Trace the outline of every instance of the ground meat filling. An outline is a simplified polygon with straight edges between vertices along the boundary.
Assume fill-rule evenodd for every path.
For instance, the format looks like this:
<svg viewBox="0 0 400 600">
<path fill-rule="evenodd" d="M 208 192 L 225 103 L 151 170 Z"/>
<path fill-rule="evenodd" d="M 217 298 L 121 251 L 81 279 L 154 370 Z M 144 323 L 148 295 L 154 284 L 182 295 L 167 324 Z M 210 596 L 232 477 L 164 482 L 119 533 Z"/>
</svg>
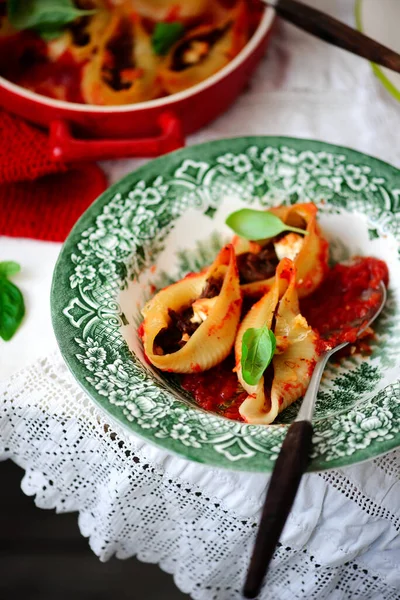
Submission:
<svg viewBox="0 0 400 600">
<path fill-rule="evenodd" d="M 168 314 L 170 318 L 170 323 L 168 327 L 162 329 L 157 335 L 154 341 L 154 347 L 156 354 L 159 347 L 161 354 L 170 354 L 178 351 L 186 344 L 185 337 L 189 339 L 201 324 L 197 322 L 192 322 L 194 315 L 192 306 L 183 308 L 179 312 L 168 308 Z M 223 281 L 221 278 L 216 278 L 211 276 L 206 283 L 199 298 L 212 298 L 219 295 Z"/>
<path fill-rule="evenodd" d="M 73 41 L 74 45 L 80 47 L 84 47 L 90 43 L 90 36 L 86 29 L 90 21 L 90 16 L 84 16 L 69 24 L 68 29 L 70 31 Z"/>
<path fill-rule="evenodd" d="M 160 347 L 161 351 L 160 354 L 170 354 L 176 352 L 182 348 L 187 343 L 181 338 L 185 334 L 191 336 L 198 327 L 199 323 L 193 323 L 189 320 L 193 317 L 193 309 L 189 307 L 177 312 L 171 309 L 168 309 L 168 314 L 170 318 L 170 323 L 168 327 L 162 329 L 157 335 L 154 341 L 155 350 Z"/>
<path fill-rule="evenodd" d="M 271 391 L 273 383 L 274 375 L 274 369 L 272 361 L 267 368 L 263 375 L 264 379 L 264 393 L 265 401 L 264 410 L 267 412 L 271 410 Z"/>
<path fill-rule="evenodd" d="M 124 81 L 122 75 L 123 71 L 135 68 L 133 60 L 133 47 L 132 28 L 130 22 L 122 19 L 117 31 L 114 36 L 107 45 L 107 59 L 102 70 L 102 74 L 105 82 L 116 91 L 120 91 L 125 89 L 129 89 L 132 85 L 132 81 Z"/>
<path fill-rule="evenodd" d="M 240 283 L 242 284 L 260 281 L 267 279 L 274 275 L 279 261 L 275 251 L 274 245 L 271 241 L 258 253 L 253 253 L 249 252 L 241 254 L 237 256 L 237 262 L 240 278 Z"/>
<path fill-rule="evenodd" d="M 91 40 L 90 36 L 86 29 L 90 23 L 92 17 L 89 15 L 85 15 L 68 24 L 67 28 L 70 32 L 73 39 L 74 45 L 81 47 L 85 46 L 89 44 Z M 78 9 L 87 10 L 96 10 L 96 7 L 95 3 L 89 0 L 75 0 L 75 4 Z"/>
<path fill-rule="evenodd" d="M 249 252 L 241 254 L 236 257 L 240 278 L 240 284 L 252 283 L 270 278 L 274 275 L 279 262 L 279 259 L 276 253 L 274 244 L 287 235 L 288 231 L 284 231 L 272 239 L 257 253 L 253 253 Z M 298 215 L 288 224 L 306 230 L 307 224 L 305 220 Z"/>
<path fill-rule="evenodd" d="M 174 71 L 179 72 L 198 64 L 207 58 L 211 49 L 222 37 L 232 24 L 229 24 L 222 28 L 217 28 L 206 34 L 197 36 L 189 39 L 183 40 L 181 44 L 180 43 L 173 54 L 171 69 Z"/>
<path fill-rule="evenodd" d="M 223 282 L 222 278 L 217 278 L 212 276 L 207 279 L 206 284 L 199 298 L 212 298 L 216 296 L 220 293 Z"/>
</svg>

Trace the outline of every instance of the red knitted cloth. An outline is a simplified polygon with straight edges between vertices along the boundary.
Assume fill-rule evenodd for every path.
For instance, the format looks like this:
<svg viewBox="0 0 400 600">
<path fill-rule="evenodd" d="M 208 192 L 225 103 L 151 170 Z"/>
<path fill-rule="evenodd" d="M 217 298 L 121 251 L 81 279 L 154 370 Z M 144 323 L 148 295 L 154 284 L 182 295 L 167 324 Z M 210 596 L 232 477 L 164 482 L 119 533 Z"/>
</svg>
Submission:
<svg viewBox="0 0 400 600">
<path fill-rule="evenodd" d="M 0 235 L 32 238 L 55 241 L 63 241 L 80 215 L 107 186 L 106 178 L 103 172 L 97 165 L 88 163 L 70 166 L 51 161 L 47 136 L 44 132 L 5 112 L 0 110 Z"/>
</svg>

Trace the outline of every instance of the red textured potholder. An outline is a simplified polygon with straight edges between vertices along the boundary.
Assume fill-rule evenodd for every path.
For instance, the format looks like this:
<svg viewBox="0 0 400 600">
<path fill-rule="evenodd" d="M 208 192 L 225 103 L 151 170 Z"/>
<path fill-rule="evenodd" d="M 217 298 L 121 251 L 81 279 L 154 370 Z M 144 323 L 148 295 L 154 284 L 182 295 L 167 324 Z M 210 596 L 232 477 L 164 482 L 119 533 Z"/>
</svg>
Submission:
<svg viewBox="0 0 400 600">
<path fill-rule="evenodd" d="M 0 110 L 0 235 L 32 238 L 53 241 L 64 241 L 74 223 L 95 198 L 107 188 L 107 181 L 103 172 L 97 165 L 88 163 L 70 166 L 52 161 L 50 157 L 48 138 L 45 132 L 12 115 Z"/>
<path fill-rule="evenodd" d="M 25 237 L 50 241 L 64 241 L 77 219 L 86 209 L 107 187 L 107 180 L 102 170 L 95 164 L 88 163 L 75 166 L 67 172 L 49 175 L 33 182 L 23 182 L 0 185 L 0 235 L 4 235 L 16 237 Z"/>
<path fill-rule="evenodd" d="M 27 123 L 21 119 L 0 109 L 0 184 L 23 181 L 33 181 L 47 174 L 64 172 L 68 169 L 65 164 L 53 162 L 50 156 L 48 138 L 47 134 L 41 130 Z"/>
</svg>

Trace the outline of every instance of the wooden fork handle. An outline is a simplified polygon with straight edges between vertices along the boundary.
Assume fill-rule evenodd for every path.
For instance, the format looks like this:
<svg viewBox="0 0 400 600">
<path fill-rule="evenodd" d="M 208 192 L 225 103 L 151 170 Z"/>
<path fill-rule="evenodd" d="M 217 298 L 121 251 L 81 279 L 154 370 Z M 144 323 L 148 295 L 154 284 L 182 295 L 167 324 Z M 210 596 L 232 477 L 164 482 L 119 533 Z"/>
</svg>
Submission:
<svg viewBox="0 0 400 600">
<path fill-rule="evenodd" d="M 400 72 L 400 55 L 358 31 L 330 16 L 297 0 L 276 0 L 272 3 L 277 13 L 281 17 L 302 29 L 329 43 L 342 48 L 395 71 Z"/>
<path fill-rule="evenodd" d="M 295 421 L 290 427 L 283 443 L 272 474 L 264 506 L 245 584 L 243 590 L 243 597 L 248 598 L 255 598 L 259 592 L 265 575 L 296 495 L 302 476 L 309 462 L 313 430 L 312 425 L 309 421 Z"/>
</svg>

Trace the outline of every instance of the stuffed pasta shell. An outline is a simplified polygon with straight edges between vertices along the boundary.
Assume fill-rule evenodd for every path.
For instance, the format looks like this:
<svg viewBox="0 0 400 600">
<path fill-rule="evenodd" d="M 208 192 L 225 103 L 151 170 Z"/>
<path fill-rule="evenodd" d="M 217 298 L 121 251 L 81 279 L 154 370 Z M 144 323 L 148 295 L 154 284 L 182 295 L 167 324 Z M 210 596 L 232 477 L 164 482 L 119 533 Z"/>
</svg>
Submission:
<svg viewBox="0 0 400 600">
<path fill-rule="evenodd" d="M 190 274 L 180 281 L 158 292 L 148 303 L 142 311 L 144 318 L 141 329 L 145 353 L 150 363 L 161 370 L 179 373 L 194 373 L 208 370 L 222 361 L 227 357 L 233 346 L 240 317 L 242 301 L 234 249 L 229 245 L 222 249 L 214 262 L 207 270 L 200 273 Z"/>
<path fill-rule="evenodd" d="M 277 267 L 272 287 L 250 310 L 240 325 L 235 343 L 235 351 L 236 369 L 239 382 L 248 395 L 239 407 L 239 413 L 246 422 L 253 424 L 271 424 L 279 413 L 305 393 L 318 356 L 318 334 L 309 326 L 299 310 L 298 294 L 296 288 L 296 270 L 294 262 L 285 257 Z M 243 377 L 241 361 L 243 336 L 249 328 L 260 328 L 265 326 L 273 331 L 276 338 L 276 351 L 272 362 L 255 385 L 249 385 Z"/>
<path fill-rule="evenodd" d="M 162 87 L 170 94 L 176 93 L 201 82 L 221 69 L 233 59 L 245 45 L 248 38 L 248 16 L 245 3 L 241 0 L 232 10 L 228 12 L 226 17 L 218 23 L 204 24 L 190 30 L 173 46 L 160 69 L 160 76 Z"/>
<path fill-rule="evenodd" d="M 96 52 L 107 29 L 110 19 L 110 15 L 107 9 L 107 2 L 104 0 L 88 0 L 85 2 L 81 1 L 80 7 L 84 9 L 94 10 L 93 15 L 84 16 L 73 22 L 66 29 L 64 36 L 48 43 L 49 52 L 55 59 L 61 50 L 70 52 L 73 58 L 78 62 L 83 62 L 91 59 Z"/>
<path fill-rule="evenodd" d="M 119 10 L 115 9 L 105 32 L 101 37 L 96 54 L 83 68 L 81 89 L 85 102 L 100 105 L 119 105 L 145 101 L 158 97 L 161 91 L 157 74 L 158 59 L 152 51 L 151 38 L 142 25 L 141 21 L 137 16 L 127 13 L 123 6 Z"/>
<path fill-rule="evenodd" d="M 281 206 L 272 208 L 268 211 L 280 218 L 285 224 L 305 231 L 306 235 L 290 232 L 285 232 L 274 238 L 265 239 L 261 241 L 251 241 L 235 236 L 232 241 L 236 252 L 242 290 L 246 296 L 260 296 L 269 290 L 274 283 L 274 275 L 279 261 L 285 258 L 291 259 L 294 263 L 296 270 L 296 277 L 297 291 L 300 298 L 310 295 L 321 283 L 327 271 L 328 253 L 328 244 L 322 236 L 317 220 L 317 207 L 312 203 L 304 203 L 291 206 Z"/>
</svg>

